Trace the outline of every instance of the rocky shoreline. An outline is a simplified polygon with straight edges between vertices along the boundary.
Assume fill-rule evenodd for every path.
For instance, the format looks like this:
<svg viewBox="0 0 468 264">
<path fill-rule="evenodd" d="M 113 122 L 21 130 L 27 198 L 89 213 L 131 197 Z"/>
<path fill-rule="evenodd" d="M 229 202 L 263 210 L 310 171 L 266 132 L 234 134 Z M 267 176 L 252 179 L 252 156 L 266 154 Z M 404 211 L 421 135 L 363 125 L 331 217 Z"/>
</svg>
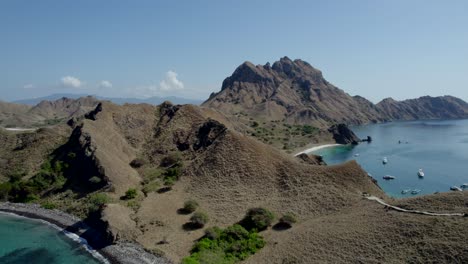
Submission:
<svg viewBox="0 0 468 264">
<path fill-rule="evenodd" d="M 100 237 L 104 237 L 102 233 L 88 226 L 80 219 L 72 215 L 54 209 L 54 210 L 45 209 L 36 204 L 9 203 L 0 203 L 0 211 L 3 212 L 11 213 L 33 219 L 40 219 L 56 225 L 66 231 L 71 232 L 87 240 L 89 245 L 107 259 L 110 263 L 127 264 L 138 264 L 142 263 L 163 264 L 170 264 L 171 262 L 165 258 L 156 256 L 150 253 L 138 244 L 131 242 L 120 242 L 110 245 L 102 246 Z"/>
</svg>

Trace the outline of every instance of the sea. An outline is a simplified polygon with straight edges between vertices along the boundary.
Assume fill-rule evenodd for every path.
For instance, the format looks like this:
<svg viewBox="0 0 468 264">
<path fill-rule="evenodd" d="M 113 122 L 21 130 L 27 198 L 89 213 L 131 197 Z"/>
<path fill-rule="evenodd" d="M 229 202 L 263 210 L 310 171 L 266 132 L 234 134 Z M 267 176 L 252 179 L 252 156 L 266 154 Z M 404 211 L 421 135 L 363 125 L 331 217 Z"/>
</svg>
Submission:
<svg viewBox="0 0 468 264">
<path fill-rule="evenodd" d="M 368 143 L 364 142 L 356 146 L 344 145 L 320 149 L 312 153 L 322 155 L 327 164 L 331 165 L 345 162 L 351 160 L 356 160 L 361 166 L 366 171 L 374 178 L 385 192 L 390 196 L 398 198 L 429 194 L 440 192 L 449 192 L 451 186 L 459 186 L 468 182 L 468 120 L 432 120 L 424 121 L 393 122 L 350 127 L 360 138 L 372 137 L 372 142 Z M 416 190 L 420 190 L 419 194 L 412 194 L 410 191 L 403 195 L 402 190 Z M 384 175 L 390 175 L 396 178 L 392 180 L 383 180 Z M 419 168 L 423 170 L 425 177 L 419 177 L 418 173 Z M 388 161 L 387 165 L 382 163 L 385 156 Z"/>
<path fill-rule="evenodd" d="M 27 263 L 42 264 L 75 264 L 82 263 L 91 264 L 106 263 L 106 261 L 94 251 L 89 248 L 80 238 L 73 234 L 62 231 L 57 227 L 40 220 L 36 220 L 5 213 L 0 213 L 0 263 L 5 264 L 23 264 Z"/>
</svg>

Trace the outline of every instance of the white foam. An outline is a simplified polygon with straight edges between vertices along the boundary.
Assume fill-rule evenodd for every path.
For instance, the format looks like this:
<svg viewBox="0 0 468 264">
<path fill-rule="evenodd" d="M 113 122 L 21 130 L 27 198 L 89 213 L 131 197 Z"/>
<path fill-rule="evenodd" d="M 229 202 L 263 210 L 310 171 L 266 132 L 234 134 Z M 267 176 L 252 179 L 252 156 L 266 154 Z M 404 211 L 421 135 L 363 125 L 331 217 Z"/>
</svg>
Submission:
<svg viewBox="0 0 468 264">
<path fill-rule="evenodd" d="M 110 264 L 110 262 L 103 256 L 97 251 L 92 248 L 88 243 L 86 239 L 83 238 L 74 233 L 64 230 L 58 226 L 45 220 L 37 218 L 31 218 L 23 216 L 13 213 L 0 211 L 0 214 L 4 214 L 20 218 L 24 218 L 30 220 L 37 221 L 52 227 L 53 228 L 58 230 L 70 239 L 78 243 L 88 252 L 95 258 L 99 260 L 101 262 L 105 264 Z"/>
<path fill-rule="evenodd" d="M 332 147 L 339 146 L 342 144 L 325 144 L 323 145 L 315 146 L 311 148 L 307 149 L 296 154 L 294 155 L 297 156 L 301 154 L 310 154 L 312 152 L 322 149 Z"/>
<path fill-rule="evenodd" d="M 34 131 L 37 129 L 35 128 L 2 128 L 8 131 Z"/>
</svg>

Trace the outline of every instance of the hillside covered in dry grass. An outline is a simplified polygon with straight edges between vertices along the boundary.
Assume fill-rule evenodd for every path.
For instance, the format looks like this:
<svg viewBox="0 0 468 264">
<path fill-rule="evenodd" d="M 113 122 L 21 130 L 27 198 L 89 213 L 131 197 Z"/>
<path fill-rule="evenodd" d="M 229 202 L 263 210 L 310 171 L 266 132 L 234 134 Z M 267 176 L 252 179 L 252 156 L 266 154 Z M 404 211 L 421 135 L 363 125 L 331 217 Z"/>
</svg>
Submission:
<svg viewBox="0 0 468 264">
<path fill-rule="evenodd" d="M 246 125 L 215 110 L 189 105 L 173 105 L 167 102 L 157 106 L 143 104 L 119 106 L 108 102 L 102 102 L 85 115 L 77 116 L 65 124 L 32 132 L 1 131 L 0 135 L 6 144 L 1 145 L 0 195 L 4 200 L 39 203 L 48 208 L 55 208 L 75 214 L 106 233 L 110 242 L 130 240 L 138 242 L 156 254 L 163 255 L 176 263 L 189 256 L 194 244 L 205 235 L 205 230 L 212 227 L 228 228 L 242 221 L 247 210 L 254 208 L 264 208 L 275 214 L 275 219 L 267 229 L 258 233 L 264 240 L 264 246 L 254 254 L 246 255 L 246 263 L 452 263 L 468 262 L 468 223 L 464 217 L 441 217 L 407 214 L 390 210 L 374 202 L 362 198 L 364 193 L 381 197 L 389 203 L 404 207 L 434 211 L 468 213 L 468 192 L 432 195 L 395 201 L 387 197 L 355 161 L 335 166 L 324 166 L 293 157 L 250 136 Z M 196 211 L 207 216 L 202 227 L 190 225 L 194 213 L 185 211 L 184 204 L 188 201 L 196 201 Z M 295 222 L 291 228 L 278 228 L 278 219 L 287 214 L 295 215 Z M 225 252 L 207 250 L 203 258 L 217 262 L 227 256 Z"/>
</svg>

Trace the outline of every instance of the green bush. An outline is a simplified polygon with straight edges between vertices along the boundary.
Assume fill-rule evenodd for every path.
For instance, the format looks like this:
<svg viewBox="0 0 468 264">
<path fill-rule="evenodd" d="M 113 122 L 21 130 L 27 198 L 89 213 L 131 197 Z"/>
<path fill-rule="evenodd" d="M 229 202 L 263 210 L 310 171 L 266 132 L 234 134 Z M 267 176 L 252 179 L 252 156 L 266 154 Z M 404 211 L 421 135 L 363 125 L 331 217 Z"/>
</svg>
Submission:
<svg viewBox="0 0 468 264">
<path fill-rule="evenodd" d="M 8 200 L 10 193 L 12 190 L 12 184 L 9 182 L 5 182 L 0 184 L 0 199 L 5 200 L 5 201 Z"/>
<path fill-rule="evenodd" d="M 104 193 L 94 193 L 89 196 L 89 202 L 88 209 L 90 212 L 94 212 L 99 210 L 102 206 L 110 202 L 110 198 Z"/>
<path fill-rule="evenodd" d="M 191 223 L 193 227 L 200 228 L 202 228 L 209 220 L 208 216 L 206 213 L 202 212 L 195 212 L 190 219 L 190 223 Z"/>
<path fill-rule="evenodd" d="M 51 202 L 43 202 L 45 203 L 41 203 L 41 207 L 47 209 L 53 209 L 57 208 L 57 205 L 55 203 Z"/>
<path fill-rule="evenodd" d="M 142 189 L 142 191 L 145 195 L 145 196 L 152 192 L 155 192 L 160 186 L 159 182 L 152 182 L 145 184 Z"/>
<path fill-rule="evenodd" d="M 205 237 L 210 239 L 213 240 L 214 240 L 218 239 L 223 231 L 221 228 L 214 226 L 216 227 L 211 227 L 206 229 L 205 232 Z"/>
<path fill-rule="evenodd" d="M 193 212 L 198 208 L 199 204 L 194 200 L 189 200 L 184 203 L 183 211 L 186 213 L 191 213 Z"/>
<path fill-rule="evenodd" d="M 125 194 L 122 198 L 124 200 L 128 200 L 136 198 L 136 197 L 138 193 L 136 189 L 135 188 L 131 188 L 127 190 Z"/>
<path fill-rule="evenodd" d="M 255 231 L 250 232 L 240 225 L 234 225 L 223 230 L 217 227 L 206 230 L 206 235 L 195 244 L 191 252 L 190 256 L 183 259 L 182 263 L 186 264 L 199 263 L 215 263 L 232 264 L 244 260 L 265 246 L 265 242 L 261 236 Z"/>
<path fill-rule="evenodd" d="M 259 231 L 261 231 L 267 229 L 272 223 L 274 219 L 274 217 L 273 213 L 263 208 L 251 208 L 253 209 L 249 209 L 246 215 L 240 224 L 244 227 L 249 230 L 255 229 Z"/>
<path fill-rule="evenodd" d="M 279 221 L 279 223 L 280 225 L 288 228 L 293 227 L 291 226 L 297 222 L 295 215 L 291 213 L 287 213 L 281 217 Z"/>
<path fill-rule="evenodd" d="M 302 128 L 302 133 L 305 134 L 312 134 L 318 129 L 309 125 L 304 125 Z"/>
</svg>

